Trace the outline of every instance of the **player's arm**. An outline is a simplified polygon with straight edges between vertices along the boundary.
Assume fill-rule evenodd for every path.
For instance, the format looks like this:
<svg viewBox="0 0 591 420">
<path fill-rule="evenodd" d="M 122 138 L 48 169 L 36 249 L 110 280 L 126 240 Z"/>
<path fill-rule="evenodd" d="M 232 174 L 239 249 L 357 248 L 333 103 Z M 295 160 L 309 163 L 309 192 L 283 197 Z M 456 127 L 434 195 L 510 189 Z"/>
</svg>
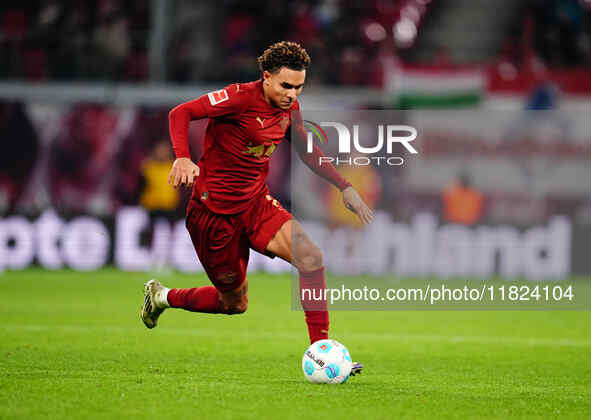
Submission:
<svg viewBox="0 0 591 420">
<path fill-rule="evenodd" d="M 188 133 L 190 121 L 205 118 L 212 118 L 239 113 L 244 102 L 239 93 L 239 85 L 235 84 L 214 92 L 209 93 L 191 101 L 183 103 L 173 108 L 169 114 L 169 128 L 170 136 L 176 158 L 169 175 L 168 182 L 176 188 L 180 185 L 192 187 L 195 179 L 199 174 L 199 168 L 191 159 L 188 140 Z"/>
<path fill-rule="evenodd" d="M 321 157 L 325 156 L 321 149 L 317 145 L 313 145 L 313 149 L 312 153 L 307 153 L 307 137 L 299 111 L 294 111 L 292 121 L 292 126 L 288 128 L 286 138 L 291 142 L 301 159 L 312 171 L 337 187 L 343 194 L 343 201 L 346 208 L 357 214 L 357 215 L 364 224 L 370 223 L 373 218 L 373 212 L 367 205 L 352 186 L 336 169 L 330 162 L 320 165 Z"/>
</svg>

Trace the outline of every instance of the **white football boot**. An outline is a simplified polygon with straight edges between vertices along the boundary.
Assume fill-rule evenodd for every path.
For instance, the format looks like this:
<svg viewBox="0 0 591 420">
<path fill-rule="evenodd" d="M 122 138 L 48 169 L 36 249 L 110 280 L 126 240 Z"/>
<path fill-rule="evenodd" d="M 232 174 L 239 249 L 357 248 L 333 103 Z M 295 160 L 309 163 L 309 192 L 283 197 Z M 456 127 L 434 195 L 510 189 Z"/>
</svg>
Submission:
<svg viewBox="0 0 591 420">
<path fill-rule="evenodd" d="M 144 284 L 144 301 L 142 306 L 140 315 L 143 322 L 147 328 L 151 329 L 157 326 L 157 322 L 159 317 L 166 308 L 170 307 L 167 300 L 167 296 L 169 289 L 163 286 L 159 281 L 153 279 Z"/>
</svg>

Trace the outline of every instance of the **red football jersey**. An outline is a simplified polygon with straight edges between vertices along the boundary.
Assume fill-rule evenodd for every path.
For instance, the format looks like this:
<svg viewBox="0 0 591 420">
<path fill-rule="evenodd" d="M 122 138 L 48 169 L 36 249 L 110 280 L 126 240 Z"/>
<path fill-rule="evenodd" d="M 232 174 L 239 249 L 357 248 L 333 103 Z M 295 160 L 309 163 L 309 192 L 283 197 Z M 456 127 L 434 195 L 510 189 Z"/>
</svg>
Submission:
<svg viewBox="0 0 591 420">
<path fill-rule="evenodd" d="M 190 157 L 188 146 L 188 128 L 190 120 L 208 117 L 209 121 L 206 131 L 203 153 L 198 163 L 200 173 L 193 189 L 193 195 L 197 195 L 213 212 L 223 214 L 234 214 L 244 211 L 249 205 L 249 200 L 269 192 L 265 182 L 269 166 L 269 159 L 275 149 L 284 137 L 291 123 L 292 111 L 300 111 L 297 99 L 290 109 L 284 111 L 269 104 L 264 100 L 262 80 L 254 82 L 235 84 L 175 107 L 170 113 L 170 132 L 176 157 Z M 320 173 L 341 189 L 349 185 L 330 164 L 330 168 L 321 168 Z"/>
</svg>

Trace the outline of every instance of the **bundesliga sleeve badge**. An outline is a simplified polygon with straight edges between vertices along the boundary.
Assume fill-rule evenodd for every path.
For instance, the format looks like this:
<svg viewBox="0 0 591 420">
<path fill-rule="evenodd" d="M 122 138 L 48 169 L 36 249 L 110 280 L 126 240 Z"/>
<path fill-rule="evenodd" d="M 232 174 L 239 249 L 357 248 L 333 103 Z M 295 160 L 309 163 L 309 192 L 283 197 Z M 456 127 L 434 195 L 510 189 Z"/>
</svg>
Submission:
<svg viewBox="0 0 591 420">
<path fill-rule="evenodd" d="M 210 102 L 212 106 L 225 101 L 229 99 L 226 89 L 222 89 L 220 90 L 208 93 L 208 97 Z"/>
</svg>

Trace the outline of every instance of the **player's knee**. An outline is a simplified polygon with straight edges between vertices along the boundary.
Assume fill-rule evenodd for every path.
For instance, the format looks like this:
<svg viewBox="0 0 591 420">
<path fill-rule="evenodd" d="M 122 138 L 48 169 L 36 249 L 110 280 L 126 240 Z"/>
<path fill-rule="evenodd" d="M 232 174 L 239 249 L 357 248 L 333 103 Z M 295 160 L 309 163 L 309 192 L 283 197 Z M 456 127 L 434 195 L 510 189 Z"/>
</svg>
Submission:
<svg viewBox="0 0 591 420">
<path fill-rule="evenodd" d="M 306 272 L 313 271 L 320 269 L 323 265 L 323 256 L 322 252 L 319 248 L 312 244 L 309 245 L 301 257 L 301 261 L 299 269 Z"/>
<path fill-rule="evenodd" d="M 240 314 L 245 313 L 248 307 L 248 300 L 249 299 L 245 298 L 238 301 L 227 303 L 223 303 L 223 311 L 224 313 L 229 315 Z"/>
<path fill-rule="evenodd" d="M 234 306 L 234 310 L 233 314 L 241 314 L 246 312 L 248 307 L 248 303 L 247 301 L 243 301 Z"/>
</svg>

